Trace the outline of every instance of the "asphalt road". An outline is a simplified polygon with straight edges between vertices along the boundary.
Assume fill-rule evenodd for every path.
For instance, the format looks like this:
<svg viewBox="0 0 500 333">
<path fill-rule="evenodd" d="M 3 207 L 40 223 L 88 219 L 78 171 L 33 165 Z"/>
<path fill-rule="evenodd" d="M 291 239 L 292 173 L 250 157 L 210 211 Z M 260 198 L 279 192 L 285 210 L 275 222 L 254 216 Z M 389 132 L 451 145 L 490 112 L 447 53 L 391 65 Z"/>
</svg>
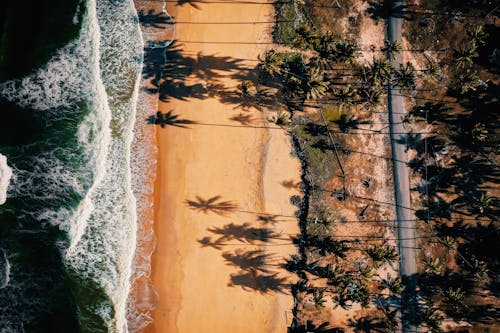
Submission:
<svg viewBox="0 0 500 333">
<path fill-rule="evenodd" d="M 396 207 L 396 216 L 398 223 L 398 231 L 400 263 L 400 274 L 405 285 L 405 290 L 402 295 L 402 332 L 416 332 L 415 318 L 416 314 L 416 235 L 416 225 L 414 212 L 411 208 L 410 195 L 410 183 L 409 179 L 410 171 L 407 163 L 408 159 L 407 152 L 407 139 L 406 130 L 401 121 L 406 113 L 404 100 L 398 87 L 391 86 L 388 94 L 390 133 L 393 161 L 393 171 Z M 402 24 L 401 11 L 404 5 L 404 1 L 393 1 L 392 7 L 393 11 L 388 21 L 387 37 L 392 42 L 397 40 L 402 44 Z M 398 69 L 402 61 L 401 53 L 390 59 L 394 68 Z"/>
</svg>

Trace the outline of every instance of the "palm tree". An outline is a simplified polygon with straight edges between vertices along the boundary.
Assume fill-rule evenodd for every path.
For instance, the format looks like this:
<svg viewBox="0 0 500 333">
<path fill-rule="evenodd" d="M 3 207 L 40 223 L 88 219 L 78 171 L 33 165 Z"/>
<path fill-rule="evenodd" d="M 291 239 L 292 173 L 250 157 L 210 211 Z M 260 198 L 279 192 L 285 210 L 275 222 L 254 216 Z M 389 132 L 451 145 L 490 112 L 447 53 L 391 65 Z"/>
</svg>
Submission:
<svg viewBox="0 0 500 333">
<path fill-rule="evenodd" d="M 426 273 L 430 274 L 434 274 L 438 275 L 441 274 L 444 268 L 444 264 L 441 262 L 439 258 L 425 257 L 423 260 L 424 268 Z"/>
<path fill-rule="evenodd" d="M 368 71 L 369 78 L 371 83 L 377 85 L 383 85 L 387 84 L 393 71 L 391 63 L 385 58 L 381 58 L 377 59 L 374 59 L 369 68 Z"/>
<path fill-rule="evenodd" d="M 486 39 L 488 35 L 484 30 L 483 26 L 477 26 L 467 31 L 468 36 L 477 44 L 481 45 L 485 45 L 486 43 Z"/>
<path fill-rule="evenodd" d="M 396 85 L 401 88 L 403 89 L 407 89 L 414 90 L 416 86 L 415 80 L 416 78 L 416 72 L 415 68 L 412 63 L 408 62 L 407 61 L 406 65 L 400 65 L 400 69 L 396 71 L 395 70 L 395 75 Z"/>
<path fill-rule="evenodd" d="M 487 265 L 484 261 L 481 261 L 477 259 L 473 259 L 472 262 L 472 268 L 473 276 L 478 279 L 483 279 L 487 277 L 489 272 Z"/>
<path fill-rule="evenodd" d="M 392 42 L 388 40 L 385 40 L 384 42 L 384 46 L 382 49 L 382 51 L 386 53 L 387 55 L 388 56 L 393 59 L 397 54 L 401 52 L 402 48 L 402 47 L 399 41 L 396 40 Z"/>
<path fill-rule="evenodd" d="M 338 286 L 345 283 L 345 282 L 347 275 L 346 271 L 341 267 L 337 265 L 333 265 L 331 269 L 330 268 L 329 276 L 327 282 L 328 285 L 333 286 Z"/>
<path fill-rule="evenodd" d="M 266 73 L 272 77 L 273 77 L 277 74 L 281 74 L 281 67 L 284 63 L 284 58 L 283 54 L 273 50 L 271 50 L 266 52 L 263 59 L 259 54 L 258 59 L 260 68 Z"/>
<path fill-rule="evenodd" d="M 426 309 L 425 310 L 422 314 L 422 321 L 426 323 L 427 328 L 430 333 L 442 333 L 441 325 L 445 317 L 441 315 L 436 308 L 431 307 Z"/>
<path fill-rule="evenodd" d="M 474 199 L 473 205 L 476 210 L 480 216 L 484 215 L 484 214 L 495 206 L 494 198 L 489 196 L 484 193 L 480 193 L 482 194 L 478 198 L 477 195 Z"/>
<path fill-rule="evenodd" d="M 393 295 L 398 295 L 403 291 L 404 287 L 402 283 L 402 281 L 400 277 L 393 278 L 388 272 L 386 278 L 381 280 L 381 284 L 379 287 L 380 290 L 388 289 L 390 293 L 390 295 L 395 296 Z"/>
<path fill-rule="evenodd" d="M 395 332 L 399 324 L 398 317 L 398 309 L 391 309 L 389 306 L 385 306 L 382 310 L 383 310 L 384 314 L 385 315 L 382 323 L 390 332 Z"/>
<path fill-rule="evenodd" d="M 455 50 L 455 61 L 460 69 L 461 68 L 472 66 L 474 58 L 478 57 L 477 46 L 476 42 L 473 40 L 466 42 L 462 42 L 459 46 L 457 50 Z"/>
<path fill-rule="evenodd" d="M 330 59 L 334 57 L 337 51 L 337 44 L 339 41 L 339 37 L 335 35 L 330 32 L 321 35 L 317 43 L 318 44 L 313 44 L 314 49 L 318 52 L 320 57 L 324 59 Z"/>
<path fill-rule="evenodd" d="M 452 309 L 452 311 L 456 314 L 461 314 L 467 307 L 464 302 L 465 300 L 465 292 L 460 288 L 456 288 L 450 287 L 445 293 L 446 301 L 451 305 Z"/>
<path fill-rule="evenodd" d="M 375 266 L 375 267 L 379 267 L 383 263 L 392 264 L 398 257 L 396 249 L 393 247 L 381 245 L 374 245 L 374 246 L 367 248 L 365 251 L 369 256 L 372 260 Z"/>
<path fill-rule="evenodd" d="M 342 111 L 343 107 L 348 106 L 354 104 L 355 91 L 349 86 L 347 86 L 336 90 L 333 92 L 332 97 L 334 99 L 335 103 L 339 105 L 339 113 L 342 114 Z"/>
<path fill-rule="evenodd" d="M 303 80 L 300 78 L 294 75 L 287 75 L 285 81 L 285 87 L 284 91 L 286 92 L 289 97 L 294 98 L 303 97 L 304 95 L 303 84 Z"/>
<path fill-rule="evenodd" d="M 370 280 L 371 279 L 373 275 L 373 271 L 371 267 L 369 265 L 365 264 L 358 266 L 358 273 L 360 277 L 366 280 Z"/>
<path fill-rule="evenodd" d="M 453 237 L 449 236 L 445 236 L 445 237 L 439 239 L 440 243 L 444 245 L 449 252 L 455 252 L 457 248 L 457 243 L 455 239 Z"/>
<path fill-rule="evenodd" d="M 442 72 L 440 67 L 438 63 L 436 62 L 430 62 L 428 67 L 425 71 L 428 77 L 433 78 L 433 79 L 438 81 L 442 79 Z"/>
<path fill-rule="evenodd" d="M 364 104 L 369 108 L 376 108 L 382 101 L 382 90 L 381 90 L 379 85 L 363 85 L 363 87 L 358 90 L 358 94 L 359 94 Z"/>
<path fill-rule="evenodd" d="M 252 81 L 248 80 L 243 80 L 239 86 L 241 98 L 252 98 L 256 96 L 257 94 L 257 89 L 255 85 Z"/>
<path fill-rule="evenodd" d="M 362 281 L 358 280 L 353 283 L 353 290 L 351 296 L 351 300 L 354 302 L 358 302 L 363 308 L 367 308 L 368 307 L 371 300 L 371 294 L 369 289 L 367 285 Z"/>
<path fill-rule="evenodd" d="M 344 284 L 337 286 L 336 290 L 338 294 L 333 297 L 332 298 L 333 302 L 338 304 L 340 306 L 345 310 L 346 310 L 350 309 L 351 305 L 347 302 L 351 301 L 349 292 L 347 286 L 347 284 Z"/>
<path fill-rule="evenodd" d="M 313 294 L 313 298 L 315 306 L 315 308 L 319 310 L 324 307 L 324 303 L 327 301 L 324 298 L 324 289 L 316 289 Z"/>
<path fill-rule="evenodd" d="M 286 110 L 282 109 L 280 109 L 277 113 L 275 117 L 274 115 L 271 119 L 270 117 L 269 120 L 278 126 L 283 127 L 287 127 L 291 122 L 290 115 Z"/>
<path fill-rule="evenodd" d="M 460 93 L 461 94 L 465 94 L 474 91 L 478 88 L 481 83 L 478 76 L 477 72 L 470 70 L 465 70 L 467 71 L 461 73 L 459 76 L 457 81 L 458 89 L 457 89 Z"/>
<path fill-rule="evenodd" d="M 313 66 L 309 68 L 309 72 L 305 84 L 306 97 L 309 99 L 316 99 L 324 95 L 328 89 L 329 82 L 325 78 L 324 73 L 320 71 L 318 67 Z"/>
<path fill-rule="evenodd" d="M 471 134 L 471 136 L 473 141 L 479 143 L 484 143 L 488 138 L 489 133 L 485 125 L 481 123 L 476 123 L 472 129 Z"/>
<path fill-rule="evenodd" d="M 357 49 L 357 45 L 352 42 L 348 41 L 341 41 L 336 44 L 336 46 L 335 61 L 337 62 L 349 64 L 353 63 Z"/>
</svg>

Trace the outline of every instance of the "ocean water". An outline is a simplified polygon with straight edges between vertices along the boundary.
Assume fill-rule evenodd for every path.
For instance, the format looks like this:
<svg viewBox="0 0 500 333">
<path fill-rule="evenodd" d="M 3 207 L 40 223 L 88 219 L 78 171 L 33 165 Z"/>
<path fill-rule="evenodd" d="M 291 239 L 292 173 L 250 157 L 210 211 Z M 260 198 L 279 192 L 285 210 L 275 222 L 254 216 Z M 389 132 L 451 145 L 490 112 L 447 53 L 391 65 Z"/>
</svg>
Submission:
<svg viewBox="0 0 500 333">
<path fill-rule="evenodd" d="M 64 15 L 60 25 L 46 31 L 33 31 L 39 39 L 51 41 L 33 48 L 33 59 L 28 59 L 30 52 L 21 50 L 18 57 L 8 54 L 18 41 L 0 44 L 0 79 L 0 113 L 4 119 L 0 126 L 0 262 L 0 332 L 127 332 L 126 312 L 134 251 L 136 246 L 137 216 L 136 200 L 133 194 L 131 160 L 141 161 L 131 155 L 143 53 L 143 43 L 136 11 L 132 0 L 82 0 L 65 3 L 65 10 L 58 14 L 56 4 L 51 15 Z M 3 39 L 15 40 L 15 29 L 3 29 Z M 33 20 L 58 22 L 57 18 L 42 18 Z M 25 65 L 11 66 L 17 57 Z M 59 39 L 52 37 L 55 31 L 62 35 Z M 0 16 L 7 17 L 4 10 Z"/>
</svg>

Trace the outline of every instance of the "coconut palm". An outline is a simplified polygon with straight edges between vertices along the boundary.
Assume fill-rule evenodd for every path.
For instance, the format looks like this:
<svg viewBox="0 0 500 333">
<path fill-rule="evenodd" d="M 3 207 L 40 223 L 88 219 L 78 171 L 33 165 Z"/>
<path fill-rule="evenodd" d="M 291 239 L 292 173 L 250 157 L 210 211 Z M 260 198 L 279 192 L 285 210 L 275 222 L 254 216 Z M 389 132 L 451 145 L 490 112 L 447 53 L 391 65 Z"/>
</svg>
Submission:
<svg viewBox="0 0 500 333">
<path fill-rule="evenodd" d="M 436 308 L 426 308 L 424 312 L 422 314 L 422 321 L 426 324 L 427 328 L 430 333 L 442 333 L 441 325 L 444 319 L 444 315 L 443 317 Z"/>
<path fill-rule="evenodd" d="M 392 309 L 388 306 L 386 306 L 382 309 L 383 311 L 385 316 L 382 322 L 385 328 L 391 332 L 395 332 L 399 324 L 398 317 L 398 309 Z"/>
<path fill-rule="evenodd" d="M 308 22 L 301 22 L 298 28 L 296 29 L 292 39 L 292 45 L 297 48 L 302 50 L 306 50 L 309 46 L 314 45 L 314 41 L 319 39 L 318 34 L 314 32 L 311 26 Z"/>
<path fill-rule="evenodd" d="M 489 272 L 487 265 L 484 261 L 481 261 L 477 259 L 473 259 L 472 262 L 472 272 L 474 277 L 478 279 L 483 279 L 487 277 Z"/>
<path fill-rule="evenodd" d="M 259 62 L 259 66 L 264 72 L 273 77 L 278 74 L 281 74 L 281 67 L 284 63 L 284 58 L 283 54 L 273 50 L 271 50 L 266 52 L 263 59 L 259 54 L 258 58 Z"/>
<path fill-rule="evenodd" d="M 379 85 L 364 85 L 363 87 L 358 90 L 358 93 L 366 107 L 371 109 L 375 108 L 381 104 L 382 100 L 382 90 L 381 90 Z"/>
<path fill-rule="evenodd" d="M 339 41 L 339 37 L 331 33 L 332 32 L 328 32 L 322 35 L 321 35 L 317 42 L 318 43 L 313 44 L 314 49 L 318 52 L 320 57 L 324 59 L 331 59 L 336 55 L 337 49 L 337 44 Z"/>
<path fill-rule="evenodd" d="M 383 263 L 392 264 L 398 257 L 396 249 L 394 247 L 382 245 L 374 245 L 374 246 L 367 248 L 365 251 L 369 256 L 372 260 L 375 266 L 375 267 L 379 267 Z"/>
<path fill-rule="evenodd" d="M 316 99 L 324 95 L 328 89 L 328 81 L 326 80 L 323 72 L 321 72 L 319 68 L 314 66 L 309 67 L 309 72 L 305 83 L 305 87 L 306 97 L 309 99 Z"/>
<path fill-rule="evenodd" d="M 336 90 L 333 92 L 332 97 L 334 101 L 338 106 L 339 104 L 339 113 L 342 114 L 342 111 L 343 107 L 350 106 L 354 104 L 355 91 L 349 86 L 347 86 Z"/>
<path fill-rule="evenodd" d="M 465 300 L 465 292 L 460 288 L 455 288 L 451 287 L 446 290 L 445 294 L 446 302 L 451 305 L 451 310 L 456 314 L 461 314 L 465 309 L 466 311 L 467 307 L 464 302 Z"/>
<path fill-rule="evenodd" d="M 347 275 L 346 271 L 341 267 L 337 265 L 333 265 L 330 270 L 329 275 L 327 282 L 328 285 L 333 286 L 337 286 L 345 283 L 345 282 Z"/>
<path fill-rule="evenodd" d="M 392 73 L 393 69 L 391 63 L 385 58 L 380 58 L 378 59 L 374 59 L 370 65 L 368 70 L 368 74 L 370 83 L 378 85 L 384 85 L 388 83 Z"/>
<path fill-rule="evenodd" d="M 445 236 L 445 237 L 439 239 L 439 242 L 444 245 L 449 252 L 455 252 L 457 248 L 457 243 L 456 241 L 453 237 L 449 236 Z"/>
<path fill-rule="evenodd" d="M 482 143 L 486 141 L 487 141 L 489 133 L 485 125 L 481 123 L 477 123 L 477 125 L 476 123 L 472 129 L 471 134 L 471 136 L 473 141 L 478 143 Z"/>
<path fill-rule="evenodd" d="M 355 56 L 357 49 L 357 45 L 352 42 L 348 41 L 341 41 L 336 44 L 336 52 L 334 56 L 335 57 L 334 61 L 342 63 L 350 64 L 354 62 Z"/>
<path fill-rule="evenodd" d="M 472 41 L 479 45 L 485 45 L 488 35 L 484 30 L 483 26 L 475 26 L 467 31 L 468 36 L 470 37 Z"/>
<path fill-rule="evenodd" d="M 441 274 L 444 268 L 444 265 L 439 258 L 425 257 L 423 260 L 424 268 L 426 273 L 430 274 L 434 274 L 438 275 Z"/>
<path fill-rule="evenodd" d="M 381 280 L 381 284 L 379 287 L 380 290 L 388 289 L 390 293 L 390 295 L 395 296 L 393 295 L 398 295 L 403 291 L 404 287 L 402 283 L 401 277 L 397 277 L 393 278 L 388 272 L 386 277 L 387 278 L 385 278 Z"/>
<path fill-rule="evenodd" d="M 286 110 L 282 109 L 280 109 L 277 113 L 276 115 L 271 118 L 269 118 L 269 120 L 278 126 L 283 127 L 287 127 L 291 122 L 290 115 Z"/>
<path fill-rule="evenodd" d="M 390 58 L 395 58 L 396 55 L 401 52 L 402 48 L 402 47 L 399 41 L 396 40 L 392 42 L 388 40 L 385 40 L 384 42 L 384 46 L 382 49 L 383 52 L 387 54 Z"/>
<path fill-rule="evenodd" d="M 430 62 L 429 65 L 425 71 L 428 77 L 438 81 L 442 79 L 442 72 L 440 67 L 438 63 L 436 62 Z"/>
<path fill-rule="evenodd" d="M 400 69 L 396 71 L 395 72 L 395 84 L 402 89 L 407 89 L 414 90 L 416 86 L 416 81 L 415 83 L 416 76 L 416 72 L 415 68 L 412 63 L 408 62 L 407 61 L 406 65 L 400 65 Z"/>
<path fill-rule="evenodd" d="M 348 310 L 352 306 L 347 302 L 351 301 L 349 292 L 347 286 L 347 284 L 343 284 L 336 287 L 337 294 L 333 297 L 332 298 L 333 302 L 337 304 L 343 308 L 344 310 Z"/>
<path fill-rule="evenodd" d="M 483 215 L 488 211 L 492 209 L 495 205 L 494 198 L 489 196 L 482 192 L 480 196 L 476 196 L 474 199 L 473 205 L 479 215 Z"/>
<path fill-rule="evenodd" d="M 251 98 L 256 96 L 257 94 L 257 89 L 255 85 L 252 81 L 248 80 L 243 80 L 239 86 L 241 98 Z"/>
<path fill-rule="evenodd" d="M 300 78 L 296 76 L 292 75 L 287 75 L 287 76 L 284 83 L 285 87 L 284 92 L 291 98 L 299 98 L 304 96 L 303 84 L 303 80 Z"/>
<path fill-rule="evenodd" d="M 456 63 L 459 68 L 463 68 L 471 66 L 474 58 L 478 57 L 477 46 L 476 42 L 473 40 L 466 42 L 462 42 L 454 53 Z"/>
<path fill-rule="evenodd" d="M 467 71 L 461 73 L 458 77 L 457 84 L 457 89 L 455 89 L 461 93 L 459 94 L 465 94 L 476 90 L 480 86 L 481 82 L 477 73 L 477 72 L 470 70 L 465 70 Z"/>
<path fill-rule="evenodd" d="M 373 271 L 371 267 L 370 266 L 366 264 L 361 264 L 363 265 L 358 265 L 358 273 L 361 278 L 366 280 L 370 280 L 371 279 L 373 275 Z"/>
<path fill-rule="evenodd" d="M 351 286 L 352 288 L 351 300 L 354 302 L 360 303 L 360 304 L 363 308 L 367 308 L 368 307 L 371 300 L 371 294 L 367 284 L 359 280 L 360 281 L 354 281 Z"/>
<path fill-rule="evenodd" d="M 314 305 L 315 303 L 315 308 L 319 310 L 324 307 L 324 303 L 327 301 L 324 298 L 324 289 L 318 289 L 314 291 L 313 295 Z"/>
</svg>

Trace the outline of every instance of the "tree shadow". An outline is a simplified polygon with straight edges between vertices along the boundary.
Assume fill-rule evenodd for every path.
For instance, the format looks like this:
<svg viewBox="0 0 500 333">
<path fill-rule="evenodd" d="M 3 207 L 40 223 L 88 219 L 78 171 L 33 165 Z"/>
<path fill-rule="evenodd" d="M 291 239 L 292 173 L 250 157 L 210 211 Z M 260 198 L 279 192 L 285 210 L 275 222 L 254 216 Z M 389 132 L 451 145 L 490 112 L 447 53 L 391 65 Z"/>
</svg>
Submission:
<svg viewBox="0 0 500 333">
<path fill-rule="evenodd" d="M 301 183 L 300 181 L 296 181 L 292 179 L 290 180 L 285 180 L 280 183 L 281 185 L 287 189 L 300 189 Z"/>
<path fill-rule="evenodd" d="M 339 128 L 342 133 L 349 133 L 351 129 L 359 129 L 360 124 L 361 125 L 369 125 L 373 123 L 373 122 L 368 120 L 364 120 L 354 117 L 350 117 L 345 114 L 342 114 L 340 118 L 338 120 L 334 121 L 333 121 Z"/>
<path fill-rule="evenodd" d="M 145 80 L 151 79 L 150 83 L 151 87 L 143 87 L 142 89 L 150 94 L 154 94 L 158 93 L 159 89 L 160 81 L 162 77 L 162 73 L 165 62 L 165 47 L 160 47 L 152 41 L 148 41 L 144 48 L 144 55 L 142 73 L 142 78 Z"/>
<path fill-rule="evenodd" d="M 158 111 L 155 116 L 151 116 L 147 118 L 148 124 L 159 125 L 163 128 L 166 126 L 171 126 L 183 128 L 190 128 L 184 125 L 193 124 L 197 124 L 197 122 L 195 121 L 184 119 L 179 119 L 179 115 L 172 114 L 173 110 L 171 110 L 165 113 Z"/>
<path fill-rule="evenodd" d="M 218 250 L 222 250 L 222 249 L 225 244 L 225 242 L 220 238 L 213 240 L 211 239 L 213 238 L 207 236 L 197 241 L 201 244 L 201 247 L 211 247 Z"/>
<path fill-rule="evenodd" d="M 307 321 L 307 323 L 303 324 L 295 325 L 291 327 L 289 327 L 287 333 L 343 333 L 345 329 L 339 328 L 332 328 L 330 323 L 328 322 L 324 322 L 320 324 L 316 324 L 311 321 Z"/>
<path fill-rule="evenodd" d="M 380 317 L 374 316 L 368 316 L 355 319 L 349 319 L 348 326 L 352 328 L 356 332 L 362 332 L 366 333 L 375 332 L 387 332 L 387 328 L 384 323 L 384 319 Z"/>
<path fill-rule="evenodd" d="M 196 200 L 190 200 L 186 199 L 185 204 L 189 206 L 193 210 L 207 214 L 210 213 L 214 213 L 218 215 L 225 216 L 229 213 L 233 212 L 238 208 L 237 204 L 233 201 L 222 201 L 220 195 L 218 195 L 213 197 L 206 199 L 196 196 Z"/>
<path fill-rule="evenodd" d="M 182 7 L 183 6 L 187 4 L 188 5 L 189 5 L 195 9 L 199 10 L 201 9 L 198 4 L 195 3 L 200 2 L 202 2 L 199 0 L 178 0 L 176 6 Z"/>
<path fill-rule="evenodd" d="M 278 273 L 270 274 L 262 274 L 261 272 L 254 270 L 248 271 L 241 271 L 235 274 L 230 274 L 230 281 L 227 285 L 233 287 L 238 286 L 247 291 L 256 291 L 262 294 L 268 294 L 272 292 L 286 293 L 289 286 L 286 278 L 278 276 Z"/>
<path fill-rule="evenodd" d="M 257 220 L 266 224 L 274 224 L 278 223 L 277 217 L 278 219 L 279 215 L 257 215 Z"/>
<path fill-rule="evenodd" d="M 439 122 L 443 122 L 448 123 L 455 121 L 455 116 L 449 113 L 452 109 L 441 102 L 438 103 L 434 102 L 427 102 L 423 105 L 414 106 L 410 112 L 414 117 L 426 120 L 428 124 L 435 124 Z"/>
<path fill-rule="evenodd" d="M 172 99 L 185 100 L 189 98 L 204 99 L 211 97 L 220 95 L 223 102 L 232 102 L 235 100 L 230 99 L 226 101 L 223 97 L 228 94 L 228 89 L 217 81 L 222 78 L 227 77 L 234 78 L 245 77 L 248 72 L 248 68 L 243 67 L 243 60 L 226 57 L 221 57 L 213 55 L 205 55 L 200 52 L 193 56 L 188 56 L 182 53 L 182 46 L 174 41 L 167 49 L 167 60 L 162 74 L 163 80 L 160 87 L 160 100 L 166 102 Z M 187 78 L 202 82 L 191 84 L 186 84 Z M 229 95 L 235 97 L 233 93 Z"/>
<path fill-rule="evenodd" d="M 366 9 L 366 13 L 370 15 L 373 20 L 384 19 L 384 20 L 393 17 L 409 20 L 413 19 L 412 15 L 410 15 L 414 13 L 408 9 L 410 8 L 410 5 L 405 5 L 393 6 L 393 1 L 387 0 L 382 0 L 380 1 L 369 1 L 368 3 L 369 7 Z"/>
<path fill-rule="evenodd" d="M 272 230 L 267 228 L 260 228 L 252 227 L 249 222 L 242 225 L 237 225 L 233 223 L 224 225 L 223 227 L 208 228 L 207 230 L 214 234 L 219 236 L 216 242 L 226 242 L 235 240 L 241 242 L 250 243 L 252 244 L 257 241 L 262 242 L 268 242 L 271 240 L 284 240 L 287 238 L 282 238 L 279 234 Z"/>
<path fill-rule="evenodd" d="M 163 12 L 155 13 L 156 12 L 152 9 L 146 12 L 142 10 L 138 12 L 139 23 L 143 26 L 147 28 L 165 29 L 168 26 L 172 26 L 175 24 L 169 15 Z"/>
<path fill-rule="evenodd" d="M 237 249 L 234 253 L 230 252 L 224 252 L 222 256 L 225 260 L 227 265 L 238 268 L 243 271 L 247 272 L 256 271 L 268 274 L 272 273 L 269 262 L 273 259 L 272 255 L 261 250 L 251 250 Z"/>
</svg>

